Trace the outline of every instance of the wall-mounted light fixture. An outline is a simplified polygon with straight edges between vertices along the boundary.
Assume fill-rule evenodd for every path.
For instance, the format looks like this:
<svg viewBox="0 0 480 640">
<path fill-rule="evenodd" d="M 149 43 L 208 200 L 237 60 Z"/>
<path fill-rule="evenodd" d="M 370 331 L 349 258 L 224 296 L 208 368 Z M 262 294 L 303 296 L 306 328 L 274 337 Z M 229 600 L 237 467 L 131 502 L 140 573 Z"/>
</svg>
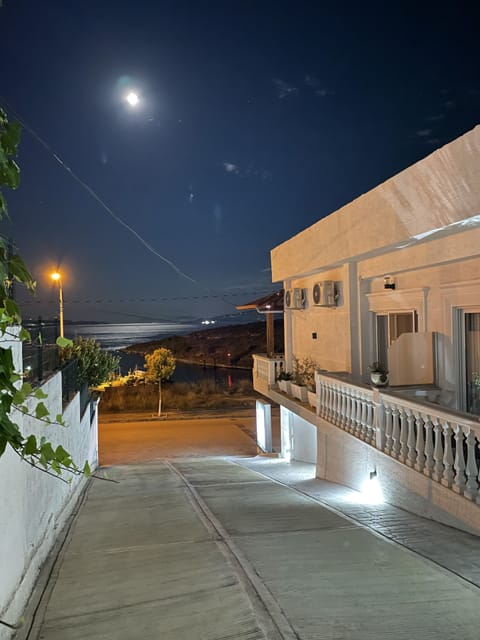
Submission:
<svg viewBox="0 0 480 640">
<path fill-rule="evenodd" d="M 384 289 L 389 289 L 394 290 L 395 288 L 395 283 L 394 279 L 391 275 L 387 275 L 385 276 L 384 277 Z"/>
</svg>

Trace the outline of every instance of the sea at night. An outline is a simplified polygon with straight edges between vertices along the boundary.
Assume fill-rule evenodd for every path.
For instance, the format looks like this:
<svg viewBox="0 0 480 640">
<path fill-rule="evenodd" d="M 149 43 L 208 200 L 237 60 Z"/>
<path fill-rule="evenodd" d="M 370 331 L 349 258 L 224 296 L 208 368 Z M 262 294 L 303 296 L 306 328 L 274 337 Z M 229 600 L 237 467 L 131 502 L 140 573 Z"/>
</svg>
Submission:
<svg viewBox="0 0 480 640">
<path fill-rule="evenodd" d="M 207 328 L 199 323 L 85 323 L 83 324 L 69 324 L 65 326 L 66 337 L 73 339 L 80 336 L 87 338 L 92 338 L 99 342 L 103 348 L 117 353 L 120 357 L 120 373 L 125 376 L 130 371 L 144 368 L 144 355 L 128 353 L 120 351 L 128 346 L 162 339 L 174 335 L 184 335 L 194 331 Z M 229 386 L 241 380 L 251 380 L 251 370 L 219 367 L 205 367 L 198 365 L 178 362 L 172 380 L 176 382 L 197 382 L 201 380 L 209 379 L 221 386 Z"/>
</svg>

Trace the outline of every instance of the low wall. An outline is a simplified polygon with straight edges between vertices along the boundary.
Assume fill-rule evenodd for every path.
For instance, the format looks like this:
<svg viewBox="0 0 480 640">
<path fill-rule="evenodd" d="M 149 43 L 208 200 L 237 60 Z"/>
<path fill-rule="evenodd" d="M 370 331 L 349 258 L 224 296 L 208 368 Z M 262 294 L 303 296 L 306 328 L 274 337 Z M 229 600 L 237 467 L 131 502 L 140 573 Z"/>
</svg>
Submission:
<svg viewBox="0 0 480 640">
<path fill-rule="evenodd" d="M 282 457 L 293 460 L 315 464 L 317 461 L 317 430 L 315 426 L 303 418 L 290 411 L 281 405 L 280 419 L 281 425 L 281 453 Z"/>
<path fill-rule="evenodd" d="M 339 428 L 330 424 L 319 417 L 315 417 L 317 428 L 317 467 L 316 474 L 318 478 L 345 485 L 357 490 L 361 491 L 371 472 L 376 471 L 378 480 L 385 501 L 419 515 L 480 536 L 480 506 L 436 482 L 415 470 L 394 459 Z"/>
<path fill-rule="evenodd" d="M 0 460 L 0 611 L 0 617 L 9 623 L 16 622 L 23 612 L 40 570 L 59 533 L 72 511 L 86 481 L 84 477 L 75 476 L 70 485 L 31 467 L 8 448 Z M 54 446 L 61 444 L 72 456 L 75 462 L 80 466 L 88 459 L 92 469 L 98 464 L 97 433 L 97 410 L 91 420 L 90 406 L 81 417 L 78 393 L 62 413 L 67 427 L 48 425 L 28 416 L 21 416 L 23 434 L 45 435 Z M 61 374 L 57 373 L 42 386 L 42 390 L 49 395 L 44 401 L 52 417 L 62 412 L 62 396 Z M 5 640 L 13 635 L 4 627 L 0 626 L 0 640 Z"/>
</svg>

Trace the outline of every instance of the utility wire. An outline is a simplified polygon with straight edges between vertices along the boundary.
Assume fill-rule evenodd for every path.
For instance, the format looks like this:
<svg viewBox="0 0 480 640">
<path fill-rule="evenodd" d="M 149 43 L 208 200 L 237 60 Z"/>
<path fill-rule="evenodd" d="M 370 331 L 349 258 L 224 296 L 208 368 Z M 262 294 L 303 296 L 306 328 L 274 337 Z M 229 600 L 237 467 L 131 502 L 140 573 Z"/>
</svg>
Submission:
<svg viewBox="0 0 480 640">
<path fill-rule="evenodd" d="M 19 122 L 52 156 L 71 176 L 74 180 L 82 186 L 103 208 L 113 219 L 125 228 L 137 238 L 145 248 L 159 258 L 169 266 L 177 273 L 184 278 L 197 285 L 197 281 L 185 273 L 170 260 L 161 254 L 154 248 L 134 229 L 126 222 L 117 215 L 114 212 L 90 186 L 75 173 L 31 127 L 26 122 L 2 96 L 0 100 L 8 111 L 10 111 Z"/>
<path fill-rule="evenodd" d="M 163 297 L 155 298 L 132 298 L 110 299 L 112 298 L 88 299 L 83 300 L 77 299 L 70 299 L 65 298 L 64 302 L 67 304 L 118 304 L 133 303 L 137 304 L 142 303 L 144 304 L 158 302 L 181 301 L 185 301 L 209 299 L 224 299 L 224 294 L 205 294 L 207 295 L 191 296 Z M 261 294 L 275 293 L 268 289 L 248 292 L 244 293 L 230 293 L 228 297 L 242 297 Z M 21 305 L 46 304 L 58 304 L 58 299 L 50 299 L 48 300 L 28 300 L 20 302 Z"/>
</svg>

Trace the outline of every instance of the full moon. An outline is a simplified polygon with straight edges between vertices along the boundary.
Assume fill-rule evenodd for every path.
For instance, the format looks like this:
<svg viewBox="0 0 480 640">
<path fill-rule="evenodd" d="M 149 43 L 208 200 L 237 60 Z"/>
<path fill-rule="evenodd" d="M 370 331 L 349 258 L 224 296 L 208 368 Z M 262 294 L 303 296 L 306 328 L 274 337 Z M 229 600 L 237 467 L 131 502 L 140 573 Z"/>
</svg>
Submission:
<svg viewBox="0 0 480 640">
<path fill-rule="evenodd" d="M 132 106 L 136 106 L 138 104 L 139 100 L 138 95 L 134 92 L 130 92 L 126 97 L 126 101 Z"/>
</svg>

